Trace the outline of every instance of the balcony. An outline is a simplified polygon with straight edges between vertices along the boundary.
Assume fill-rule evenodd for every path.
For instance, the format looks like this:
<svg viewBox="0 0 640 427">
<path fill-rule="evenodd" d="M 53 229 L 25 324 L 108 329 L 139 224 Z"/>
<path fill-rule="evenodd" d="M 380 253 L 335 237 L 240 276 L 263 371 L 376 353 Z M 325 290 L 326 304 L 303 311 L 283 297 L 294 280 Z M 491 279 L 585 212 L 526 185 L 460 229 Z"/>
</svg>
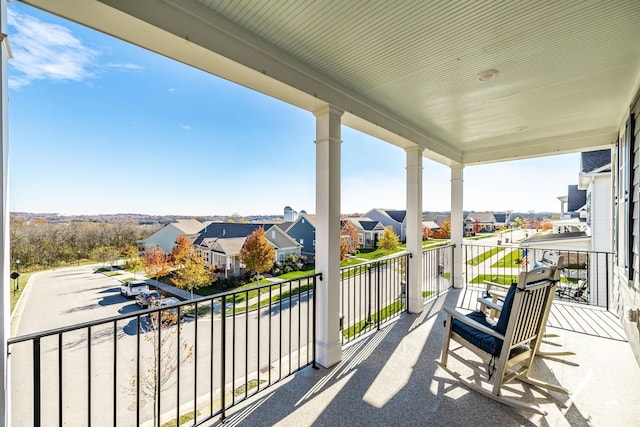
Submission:
<svg viewBox="0 0 640 427">
<path fill-rule="evenodd" d="M 316 369 L 315 325 L 323 321 L 317 317 L 315 291 L 324 279 L 318 274 L 295 280 L 226 293 L 169 308 L 151 310 L 11 339 L 9 343 L 13 368 L 12 405 L 13 419 L 25 425 L 175 425 L 175 420 L 187 425 L 275 425 L 348 424 L 361 426 L 374 420 L 383 424 L 436 425 L 478 424 L 483 425 L 633 425 L 640 416 L 640 371 L 617 318 L 606 307 L 573 300 L 557 295 L 546 330 L 559 336 L 546 340 L 542 348 L 552 351 L 563 346 L 577 355 L 535 359 L 534 376 L 572 390 L 571 396 L 542 392 L 514 383 L 509 392 L 548 411 L 547 417 L 517 411 L 465 389 L 434 363 L 440 353 L 444 331 L 440 309 L 445 305 L 474 310 L 484 287 L 470 283 L 463 289 L 449 288 L 455 248 L 450 245 L 422 251 L 424 310 L 419 314 L 406 313 L 409 290 L 405 283 L 410 255 L 393 256 L 341 269 L 341 319 L 342 361 L 329 369 Z M 466 267 L 474 264 L 474 275 L 487 274 L 492 265 L 509 255 L 505 248 L 472 246 L 463 249 Z M 590 295 L 601 294 L 600 286 L 611 286 L 604 275 L 591 276 L 593 262 L 580 265 L 589 283 L 597 283 Z M 575 259 L 598 260 L 611 254 L 575 252 Z M 507 276 L 520 269 L 503 267 L 497 272 Z M 479 254 L 486 254 L 484 262 L 478 263 Z"/>
</svg>

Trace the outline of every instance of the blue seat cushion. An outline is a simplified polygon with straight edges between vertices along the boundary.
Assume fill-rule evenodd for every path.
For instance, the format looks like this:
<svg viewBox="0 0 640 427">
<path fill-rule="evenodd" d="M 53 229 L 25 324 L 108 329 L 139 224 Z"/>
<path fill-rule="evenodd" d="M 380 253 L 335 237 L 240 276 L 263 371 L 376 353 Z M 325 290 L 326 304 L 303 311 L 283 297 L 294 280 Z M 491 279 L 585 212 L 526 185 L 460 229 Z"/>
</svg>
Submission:
<svg viewBox="0 0 640 427">
<path fill-rule="evenodd" d="M 452 324 L 452 331 L 454 332 L 473 345 L 493 355 L 498 356 L 502 348 L 503 340 L 481 331 L 454 318 Z M 488 327 L 501 334 L 505 334 L 516 288 L 516 284 L 512 284 L 505 298 L 501 313 L 497 323 L 491 323 L 483 312 L 471 312 L 465 316 L 483 325 Z"/>
</svg>

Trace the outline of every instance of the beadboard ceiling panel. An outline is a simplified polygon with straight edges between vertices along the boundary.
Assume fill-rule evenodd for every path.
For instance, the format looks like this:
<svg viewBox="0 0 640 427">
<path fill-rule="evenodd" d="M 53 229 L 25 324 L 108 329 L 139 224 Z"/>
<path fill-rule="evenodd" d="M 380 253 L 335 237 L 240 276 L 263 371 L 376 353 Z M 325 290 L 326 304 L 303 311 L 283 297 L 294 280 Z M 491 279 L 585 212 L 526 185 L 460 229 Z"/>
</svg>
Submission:
<svg viewBox="0 0 640 427">
<path fill-rule="evenodd" d="M 640 71 L 640 0 L 597 1 L 420 1 L 217 0 L 87 0 L 84 10 L 69 0 L 34 0 L 29 3 L 106 32 L 310 110 L 328 102 L 346 111 L 344 123 L 401 146 L 421 145 L 427 156 L 446 163 L 472 164 L 600 148 L 614 142 L 619 122 L 638 87 Z M 493 80 L 478 81 L 478 72 L 497 70 Z M 182 44 L 170 39 L 166 35 L 181 39 Z"/>
</svg>

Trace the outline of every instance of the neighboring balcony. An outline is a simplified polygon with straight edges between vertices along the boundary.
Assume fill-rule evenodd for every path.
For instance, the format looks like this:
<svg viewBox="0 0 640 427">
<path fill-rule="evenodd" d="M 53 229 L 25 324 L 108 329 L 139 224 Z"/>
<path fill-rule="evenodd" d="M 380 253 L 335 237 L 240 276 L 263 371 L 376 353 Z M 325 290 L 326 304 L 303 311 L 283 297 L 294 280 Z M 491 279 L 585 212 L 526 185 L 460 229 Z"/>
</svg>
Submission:
<svg viewBox="0 0 640 427">
<path fill-rule="evenodd" d="M 162 309 L 155 309 L 11 339 L 12 386 L 11 390 L 13 425 L 176 425 L 215 425 L 224 421 L 228 425 L 369 425 L 503 425 L 632 426 L 640 417 L 640 373 L 617 318 L 607 309 L 610 281 L 595 265 L 608 264 L 611 254 L 579 252 L 571 253 L 575 262 L 567 264 L 562 276 L 566 285 L 583 279 L 592 284 L 585 298 L 572 299 L 559 293 L 551 312 L 547 332 L 559 335 L 546 341 L 546 349 L 567 348 L 577 355 L 535 360 L 535 374 L 543 380 L 560 384 L 573 392 L 570 396 L 540 391 L 514 383 L 512 391 L 550 413 L 545 417 L 514 410 L 465 389 L 434 363 L 440 354 L 444 329 L 440 309 L 446 304 L 473 311 L 484 288 L 478 276 L 487 275 L 496 280 L 516 275 L 524 266 L 511 261 L 522 252 L 518 247 L 502 248 L 463 245 L 465 276 L 470 283 L 463 289 L 450 289 L 453 259 L 459 249 L 449 245 L 423 251 L 421 259 L 425 308 L 421 314 L 407 314 L 407 271 L 410 255 L 397 255 L 341 269 L 341 329 L 337 331 L 343 343 L 343 361 L 330 369 L 315 369 L 315 340 L 316 313 L 314 290 L 323 284 L 319 275 L 227 293 Z M 528 269 L 536 256 L 530 251 Z M 606 302 L 595 296 L 606 295 Z"/>
</svg>

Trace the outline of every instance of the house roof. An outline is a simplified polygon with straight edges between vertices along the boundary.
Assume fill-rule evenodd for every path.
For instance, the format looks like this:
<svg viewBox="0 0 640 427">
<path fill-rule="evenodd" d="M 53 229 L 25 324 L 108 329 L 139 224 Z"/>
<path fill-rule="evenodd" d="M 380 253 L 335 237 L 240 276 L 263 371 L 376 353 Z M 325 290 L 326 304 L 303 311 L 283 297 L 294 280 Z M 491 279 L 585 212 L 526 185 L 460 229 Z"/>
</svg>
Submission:
<svg viewBox="0 0 640 427">
<path fill-rule="evenodd" d="M 431 221 L 435 222 L 438 226 L 440 228 L 445 221 L 450 221 L 450 214 L 432 213 L 427 213 L 422 216 L 423 221 Z"/>
<path fill-rule="evenodd" d="M 290 227 L 293 222 L 282 222 L 278 223 L 275 223 L 275 227 L 276 226 L 281 229 L 281 230 L 286 232 L 286 230 Z"/>
<path fill-rule="evenodd" d="M 521 241 L 521 244 L 525 244 L 529 243 L 550 241 L 550 242 L 562 240 L 567 240 L 584 239 L 590 237 L 583 231 L 578 232 L 558 233 L 551 233 L 537 234 L 527 239 Z"/>
<path fill-rule="evenodd" d="M 576 212 L 586 204 L 586 190 L 580 190 L 577 185 L 568 185 L 568 195 L 567 212 Z"/>
<path fill-rule="evenodd" d="M 221 252 L 229 256 L 234 256 L 239 254 L 247 238 L 245 237 L 236 237 L 232 238 L 222 238 L 216 239 L 214 251 Z"/>
<path fill-rule="evenodd" d="M 491 212 L 470 212 L 467 216 L 467 220 L 471 219 L 471 220 L 475 221 L 478 220 L 479 222 L 486 223 L 494 223 L 496 220 L 494 214 Z"/>
<path fill-rule="evenodd" d="M 386 210 L 385 208 L 384 212 L 390 217 L 394 220 L 399 223 L 403 222 L 406 216 L 406 210 Z"/>
<path fill-rule="evenodd" d="M 274 224 L 266 224 L 268 225 L 253 223 L 211 223 L 203 229 L 193 243 L 199 246 L 203 240 L 213 238 L 225 238 L 246 237 L 261 226 L 265 227 L 265 231 L 269 229 Z"/>
<path fill-rule="evenodd" d="M 203 228 L 204 224 L 195 219 L 181 219 L 171 223 L 175 227 L 180 231 L 185 234 L 193 234 L 199 232 Z"/>
<path fill-rule="evenodd" d="M 422 224 L 423 227 L 426 227 L 431 230 L 439 229 L 440 227 L 438 224 L 433 221 L 423 221 Z"/>
<path fill-rule="evenodd" d="M 605 170 L 610 171 L 611 161 L 611 151 L 612 150 L 608 149 L 594 151 L 584 152 L 581 153 L 581 173 L 591 173 L 597 171 L 603 171 Z"/>
<path fill-rule="evenodd" d="M 494 213 L 495 221 L 499 223 L 506 223 L 508 214 L 504 213 Z"/>
</svg>

